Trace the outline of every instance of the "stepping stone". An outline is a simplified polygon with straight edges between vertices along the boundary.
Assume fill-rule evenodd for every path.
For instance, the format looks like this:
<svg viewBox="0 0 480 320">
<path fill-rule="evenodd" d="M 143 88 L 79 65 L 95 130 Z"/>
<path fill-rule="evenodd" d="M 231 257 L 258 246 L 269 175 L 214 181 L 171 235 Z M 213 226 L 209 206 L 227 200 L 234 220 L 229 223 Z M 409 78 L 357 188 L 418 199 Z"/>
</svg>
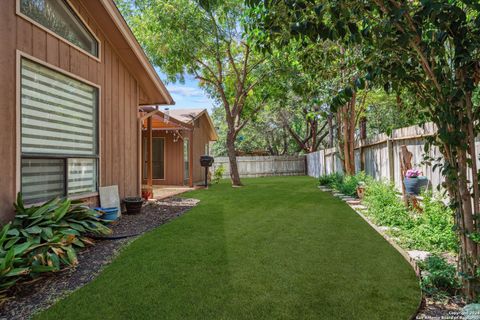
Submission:
<svg viewBox="0 0 480 320">
<path fill-rule="evenodd" d="M 347 200 L 348 204 L 351 205 L 361 205 L 361 200 L 357 199 L 353 199 L 351 200 Z"/>
<path fill-rule="evenodd" d="M 359 205 L 351 205 L 352 208 L 361 210 L 365 210 L 369 209 L 365 206 L 361 204 L 357 204 Z"/>
<path fill-rule="evenodd" d="M 429 257 L 431 254 L 430 252 L 418 250 L 409 250 L 411 251 L 407 251 L 407 252 L 411 259 L 415 260 L 416 261 L 422 261 Z"/>
<path fill-rule="evenodd" d="M 386 232 L 390 230 L 392 228 L 385 226 L 379 226 L 378 229 L 383 232 L 385 233 Z"/>
<path fill-rule="evenodd" d="M 342 197 L 342 200 L 346 202 L 355 201 L 356 199 L 352 197 L 348 197 L 349 196 L 345 197 Z"/>
<path fill-rule="evenodd" d="M 341 193 L 335 192 L 334 191 L 333 196 L 341 198 L 346 196 L 345 195 Z"/>
<path fill-rule="evenodd" d="M 332 189 L 327 187 L 321 186 L 318 187 L 318 188 L 323 191 L 327 192 L 331 192 L 332 190 Z"/>
</svg>

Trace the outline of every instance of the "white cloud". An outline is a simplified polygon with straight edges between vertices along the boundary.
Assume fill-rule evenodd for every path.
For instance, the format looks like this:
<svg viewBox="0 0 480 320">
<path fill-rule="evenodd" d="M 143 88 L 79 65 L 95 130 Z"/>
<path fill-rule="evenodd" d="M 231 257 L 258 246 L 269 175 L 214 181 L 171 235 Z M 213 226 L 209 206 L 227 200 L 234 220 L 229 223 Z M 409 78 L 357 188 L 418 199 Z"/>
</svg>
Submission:
<svg viewBox="0 0 480 320">
<path fill-rule="evenodd" d="M 201 89 L 193 87 L 177 85 L 168 85 L 167 88 L 171 94 L 186 97 L 200 97 L 204 96 L 204 92 Z"/>
</svg>

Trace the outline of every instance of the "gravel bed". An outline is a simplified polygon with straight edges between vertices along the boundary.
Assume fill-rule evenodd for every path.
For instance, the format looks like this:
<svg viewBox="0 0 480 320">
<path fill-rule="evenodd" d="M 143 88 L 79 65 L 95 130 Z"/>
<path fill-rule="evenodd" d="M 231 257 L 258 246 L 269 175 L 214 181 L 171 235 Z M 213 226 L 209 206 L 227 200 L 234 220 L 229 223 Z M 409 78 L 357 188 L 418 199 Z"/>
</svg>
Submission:
<svg viewBox="0 0 480 320">
<path fill-rule="evenodd" d="M 0 306 L 0 319 L 14 320 L 19 319 L 29 319 L 35 312 L 47 308 L 64 296 L 90 282 L 100 273 L 104 266 L 110 263 L 120 251 L 138 235 L 148 231 L 165 223 L 181 215 L 196 205 L 198 200 L 173 197 L 167 199 L 151 201 L 144 205 L 141 214 L 135 215 L 122 215 L 121 219 L 110 226 L 112 230 L 111 238 L 118 237 L 118 239 L 103 239 L 97 238 L 95 245 L 78 252 L 79 263 L 75 268 L 69 269 L 18 285 L 12 293 L 11 298 Z"/>
</svg>

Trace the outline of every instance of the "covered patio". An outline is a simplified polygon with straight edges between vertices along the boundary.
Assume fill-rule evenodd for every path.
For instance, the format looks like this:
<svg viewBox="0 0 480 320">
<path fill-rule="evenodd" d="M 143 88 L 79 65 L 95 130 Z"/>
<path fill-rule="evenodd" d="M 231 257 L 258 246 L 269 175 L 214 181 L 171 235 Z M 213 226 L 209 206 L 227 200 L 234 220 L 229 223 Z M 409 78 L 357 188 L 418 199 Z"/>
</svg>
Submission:
<svg viewBox="0 0 480 320">
<path fill-rule="evenodd" d="M 140 134 L 142 152 L 140 152 L 141 162 L 141 180 L 142 190 L 146 190 L 153 191 L 154 197 L 181 193 L 193 187 L 193 132 L 194 126 L 180 121 L 172 117 L 166 112 L 161 111 L 153 107 L 142 108 L 141 115 L 139 119 L 141 131 Z M 170 185 L 167 174 L 174 175 L 177 179 L 176 183 Z M 167 171 L 167 163 L 169 167 Z"/>
</svg>

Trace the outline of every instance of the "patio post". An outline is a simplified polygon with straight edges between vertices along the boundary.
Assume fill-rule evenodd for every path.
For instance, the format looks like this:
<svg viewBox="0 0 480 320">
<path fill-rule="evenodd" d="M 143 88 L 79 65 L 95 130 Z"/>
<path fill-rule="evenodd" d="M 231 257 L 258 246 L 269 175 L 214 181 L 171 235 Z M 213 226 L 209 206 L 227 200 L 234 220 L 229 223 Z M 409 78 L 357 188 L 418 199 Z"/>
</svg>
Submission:
<svg viewBox="0 0 480 320">
<path fill-rule="evenodd" d="M 193 155 L 193 127 L 189 132 L 189 142 L 190 140 L 189 147 L 189 186 L 192 187 L 193 187 L 193 160 L 194 162 Z"/>
<path fill-rule="evenodd" d="M 153 184 L 153 171 L 152 150 L 152 121 L 153 123 L 152 117 L 148 117 L 147 120 L 147 151 L 146 149 L 147 157 L 147 184 L 149 188 L 152 188 Z"/>
</svg>

